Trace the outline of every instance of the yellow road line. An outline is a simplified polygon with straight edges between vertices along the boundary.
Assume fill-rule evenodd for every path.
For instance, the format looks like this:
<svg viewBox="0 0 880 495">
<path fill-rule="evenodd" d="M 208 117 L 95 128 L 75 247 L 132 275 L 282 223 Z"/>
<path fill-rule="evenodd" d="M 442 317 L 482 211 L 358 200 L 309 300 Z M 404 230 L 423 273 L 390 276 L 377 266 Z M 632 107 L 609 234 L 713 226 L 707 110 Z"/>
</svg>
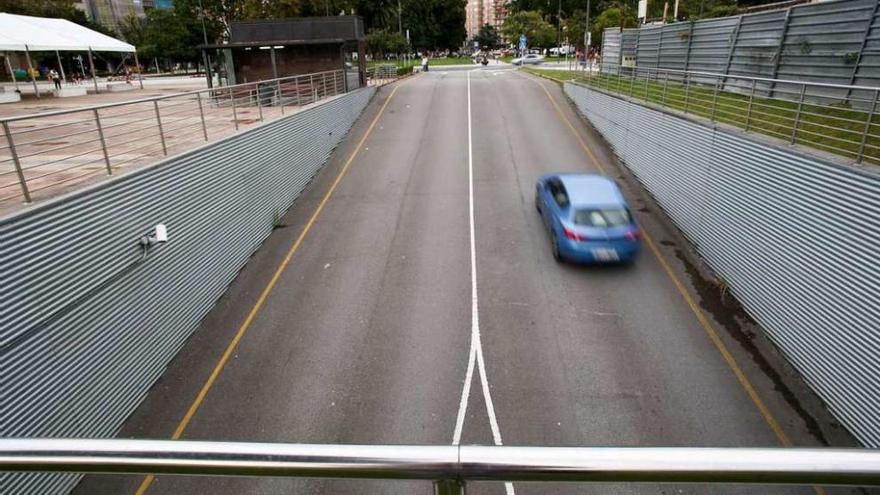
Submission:
<svg viewBox="0 0 880 495">
<path fill-rule="evenodd" d="M 643 231 L 643 237 L 651 252 L 658 261 L 712 342 L 736 377 L 738 381 L 754 404 L 769 427 L 773 432 L 782 446 L 789 447 L 793 445 L 789 437 L 775 418 L 717 333 L 705 314 L 695 302 L 684 285 L 660 252 L 653 239 L 647 232 Z M 565 123 L 574 135 L 582 148 L 602 174 L 607 175 L 605 169 L 565 115 L 555 100 L 542 82 L 526 77 L 540 86 L 551 102 L 558 115 Z M 813 487 L 817 494 L 824 495 L 824 490 L 820 487 Z"/>
<path fill-rule="evenodd" d="M 370 135 L 376 124 L 400 86 L 400 84 L 393 89 L 331 185 L 297 238 L 263 290 L 258 299 L 237 331 L 235 335 L 175 430 L 172 436 L 173 440 L 180 439 L 185 430 L 228 361 L 237 347 L 241 339 L 262 307 L 283 272 L 307 235 L 344 176 L 366 140 Z M 155 479 L 153 475 L 147 475 L 136 491 L 134 495 L 143 495 Z"/>
</svg>

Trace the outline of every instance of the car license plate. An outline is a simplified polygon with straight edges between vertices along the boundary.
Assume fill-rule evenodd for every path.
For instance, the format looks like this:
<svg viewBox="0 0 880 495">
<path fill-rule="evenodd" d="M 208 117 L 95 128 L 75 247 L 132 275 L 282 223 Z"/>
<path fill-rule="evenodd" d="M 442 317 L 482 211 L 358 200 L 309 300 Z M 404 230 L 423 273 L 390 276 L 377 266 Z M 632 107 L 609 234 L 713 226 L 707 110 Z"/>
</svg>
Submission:
<svg viewBox="0 0 880 495">
<path fill-rule="evenodd" d="M 616 250 L 611 248 L 593 248 L 592 253 L 593 257 L 598 261 L 619 261 L 619 256 Z"/>
</svg>

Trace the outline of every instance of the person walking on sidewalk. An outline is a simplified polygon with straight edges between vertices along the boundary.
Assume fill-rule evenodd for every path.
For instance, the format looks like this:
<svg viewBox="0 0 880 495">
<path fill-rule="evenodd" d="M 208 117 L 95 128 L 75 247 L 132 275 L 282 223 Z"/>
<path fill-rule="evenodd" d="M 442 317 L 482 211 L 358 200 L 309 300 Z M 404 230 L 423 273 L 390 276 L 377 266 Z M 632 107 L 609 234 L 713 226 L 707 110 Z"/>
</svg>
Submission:
<svg viewBox="0 0 880 495">
<path fill-rule="evenodd" d="M 48 73 L 49 77 L 54 83 L 55 89 L 60 90 L 61 88 L 61 78 L 58 72 L 53 69 Z"/>
</svg>

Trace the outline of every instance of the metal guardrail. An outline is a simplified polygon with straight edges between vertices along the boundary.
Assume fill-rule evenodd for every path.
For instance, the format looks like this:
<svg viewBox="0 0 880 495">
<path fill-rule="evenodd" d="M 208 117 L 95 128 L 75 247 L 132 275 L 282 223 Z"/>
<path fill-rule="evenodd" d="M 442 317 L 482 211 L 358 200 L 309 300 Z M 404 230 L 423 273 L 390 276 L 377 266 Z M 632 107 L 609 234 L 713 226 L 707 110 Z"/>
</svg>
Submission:
<svg viewBox="0 0 880 495">
<path fill-rule="evenodd" d="M 625 96 L 632 101 L 636 100 L 693 115 L 754 132 L 839 155 L 860 163 L 864 161 L 880 164 L 880 118 L 877 114 L 879 87 L 841 85 L 657 68 L 619 67 L 618 74 L 601 73 L 578 77 L 578 81 L 600 90 Z"/>
<path fill-rule="evenodd" d="M 149 440 L 40 439 L 0 439 L 0 471 L 155 474 L 233 476 L 269 476 L 406 480 L 432 480 L 437 493 L 463 493 L 467 481 L 732 483 L 839 485 L 865 486 L 880 485 L 880 451 L 864 449 L 775 448 L 559 447 L 338 445 Z"/>
<path fill-rule="evenodd" d="M 44 191 L 52 192 L 99 174 L 112 175 L 119 167 L 148 162 L 229 135 L 244 127 L 283 115 L 289 108 L 302 106 L 348 91 L 343 70 L 335 70 L 249 83 L 67 110 L 0 118 L 0 131 L 4 136 L 0 141 L 0 203 L 11 200 L 32 201 L 35 194 Z"/>
</svg>

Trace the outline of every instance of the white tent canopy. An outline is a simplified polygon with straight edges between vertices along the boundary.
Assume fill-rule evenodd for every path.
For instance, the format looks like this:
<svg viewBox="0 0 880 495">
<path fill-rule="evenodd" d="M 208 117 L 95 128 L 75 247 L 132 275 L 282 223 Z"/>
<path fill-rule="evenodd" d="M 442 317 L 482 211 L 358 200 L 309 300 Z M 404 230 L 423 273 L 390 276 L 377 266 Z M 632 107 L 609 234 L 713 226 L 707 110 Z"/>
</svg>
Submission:
<svg viewBox="0 0 880 495">
<path fill-rule="evenodd" d="M 79 51 L 86 51 L 135 52 L 134 46 L 124 42 L 63 19 L 35 17 L 0 13 L 0 51 Z"/>
</svg>

